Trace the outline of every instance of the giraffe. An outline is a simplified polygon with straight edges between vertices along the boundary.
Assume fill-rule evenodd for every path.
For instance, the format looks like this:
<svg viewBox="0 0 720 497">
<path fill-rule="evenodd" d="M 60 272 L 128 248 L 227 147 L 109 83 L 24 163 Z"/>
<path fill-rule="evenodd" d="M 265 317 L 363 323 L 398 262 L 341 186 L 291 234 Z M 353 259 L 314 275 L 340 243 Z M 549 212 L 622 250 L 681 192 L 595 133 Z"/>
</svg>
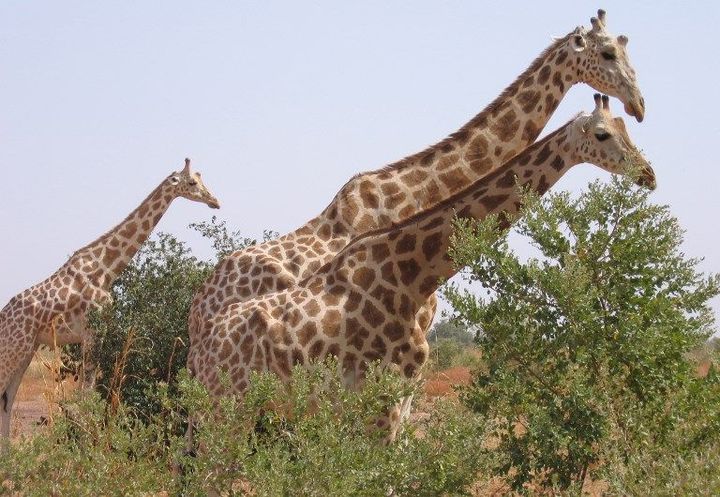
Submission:
<svg viewBox="0 0 720 497">
<path fill-rule="evenodd" d="M 203 183 L 199 173 L 190 171 L 190 160 L 186 159 L 183 171 L 171 173 L 125 220 L 93 242 L 78 250 L 50 277 L 14 296 L 0 312 L 0 437 L 8 439 L 10 430 L 10 417 L 15 396 L 23 375 L 39 344 L 55 344 L 78 343 L 92 338 L 92 332 L 87 327 L 85 315 L 89 309 L 107 302 L 110 297 L 109 288 L 148 237 L 174 199 L 180 197 L 207 204 L 210 208 L 219 208 L 219 203 Z M 52 327 L 61 319 L 73 325 L 59 329 L 54 341 Z"/>
<path fill-rule="evenodd" d="M 277 239 L 238 251 L 223 259 L 194 296 L 188 323 L 191 349 L 209 333 L 213 319 L 225 306 L 291 287 L 329 261 L 357 235 L 400 222 L 450 196 L 501 165 L 535 141 L 565 94 L 573 84 L 583 82 L 601 91 L 617 97 L 623 102 L 627 113 L 642 121 L 645 107 L 626 49 L 628 38 L 623 35 L 615 37 L 606 30 L 606 13 L 601 10 L 591 20 L 592 28 L 579 27 L 553 43 L 491 104 L 451 136 L 421 152 L 378 170 L 357 175 L 346 183 L 322 213 L 298 229 Z M 418 311 L 418 323 L 427 331 L 435 314 L 436 298 L 431 294 L 427 304 Z"/>
<path fill-rule="evenodd" d="M 356 238 L 329 262 L 294 287 L 228 306 L 213 320 L 213 328 L 190 353 L 188 363 L 193 373 L 214 396 L 232 393 L 241 396 L 248 386 L 250 371 L 272 371 L 286 382 L 295 364 L 306 365 L 329 356 L 337 357 L 346 386 L 360 388 L 367 363 L 376 360 L 410 378 L 416 378 L 427 358 L 429 349 L 424 330 L 416 321 L 416 314 L 441 283 L 459 270 L 447 255 L 455 217 L 481 219 L 490 214 L 499 214 L 505 228 L 521 206 L 519 185 L 543 194 L 573 166 L 583 162 L 590 162 L 611 173 L 622 173 L 626 161 L 641 165 L 641 174 L 636 180 L 639 185 L 655 188 L 655 173 L 630 140 L 622 119 L 611 116 L 608 97 L 596 94 L 594 112 L 580 114 L 497 169 L 450 197 L 394 226 L 370 232 Z M 390 441 L 394 438 L 401 419 L 408 415 L 409 401 L 404 402 L 379 421 L 378 426 L 388 428 Z M 228 387 L 219 381 L 219 371 L 226 372 L 231 382 Z"/>
</svg>

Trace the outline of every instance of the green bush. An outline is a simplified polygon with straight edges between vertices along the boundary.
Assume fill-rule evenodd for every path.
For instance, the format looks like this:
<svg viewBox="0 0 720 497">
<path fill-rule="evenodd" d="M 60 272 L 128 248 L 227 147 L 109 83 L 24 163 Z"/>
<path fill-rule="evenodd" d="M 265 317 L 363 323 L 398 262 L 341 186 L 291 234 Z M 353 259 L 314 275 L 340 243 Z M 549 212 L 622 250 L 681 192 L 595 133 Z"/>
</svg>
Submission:
<svg viewBox="0 0 720 497">
<path fill-rule="evenodd" d="M 429 362 L 424 368 L 425 371 L 440 370 L 458 366 L 463 366 L 472 369 L 478 368 L 482 363 L 479 353 L 479 349 L 473 344 L 473 334 L 463 325 L 446 320 L 440 320 L 434 324 L 429 333 L 427 338 L 430 347 Z"/>
<path fill-rule="evenodd" d="M 78 401 L 63 405 L 63 415 L 55 417 L 53 424 L 39 435 L 12 444 L 8 452 L 3 454 L 0 466 L 0 495 L 23 496 L 46 496 L 147 495 L 160 490 L 171 490 L 175 484 L 169 469 L 168 441 L 163 423 L 147 423 L 139 419 L 133 409 L 127 408 L 120 404 L 116 413 L 111 415 L 97 392 L 82 392 Z"/>
<path fill-rule="evenodd" d="M 448 339 L 443 339 L 430 342 L 430 355 L 429 360 L 432 362 L 428 365 L 432 368 L 440 370 L 449 368 L 455 365 L 455 361 L 463 352 L 464 348 L 461 344 L 454 340 Z"/>
<path fill-rule="evenodd" d="M 148 395 L 158 382 L 170 382 L 172 392 L 176 392 L 174 379 L 180 369 L 185 367 L 189 341 L 187 329 L 187 322 L 190 305 L 195 292 L 211 272 L 215 261 L 202 261 L 193 256 L 186 244 L 168 233 L 159 233 L 146 242 L 112 287 L 113 303 L 98 312 L 91 313 L 89 323 L 96 332 L 96 343 L 90 355 L 99 373 L 96 387 L 103 397 L 122 401 L 146 413 L 157 412 L 159 406 Z M 218 222 L 214 216 L 211 221 L 190 225 L 211 241 L 216 252 L 216 258 L 255 243 L 254 239 L 240 237 L 239 232 L 230 232 L 224 222 Z M 81 359 L 80 346 L 68 348 L 69 363 L 78 367 Z"/>
<path fill-rule="evenodd" d="M 117 395 L 127 404 L 136 408 L 155 410 L 159 407 L 148 402 L 147 394 L 159 381 L 172 382 L 178 371 L 185 366 L 188 345 L 187 322 L 189 307 L 195 291 L 208 275 L 209 265 L 201 262 L 191 255 L 184 243 L 167 234 L 162 233 L 145 244 L 138 255 L 113 285 L 113 303 L 91 317 L 90 324 L 96 331 L 96 344 L 91 354 L 101 374 L 97 382 L 97 389 L 106 396 Z"/>
<path fill-rule="evenodd" d="M 641 434 L 634 450 L 630 452 L 609 449 L 603 454 L 608 461 L 600 476 L 607 481 L 613 494 L 621 495 L 694 496 L 720 494 L 720 412 L 717 405 L 720 394 L 720 374 L 716 367 L 712 367 L 704 378 L 697 378 L 688 382 L 683 388 L 672 393 L 667 400 L 667 404 L 672 406 L 671 414 L 677 418 L 672 429 L 664 437 L 661 444 L 654 439 L 651 432 Z M 663 413 L 662 419 L 668 415 Z"/>
<path fill-rule="evenodd" d="M 559 489 L 582 483 L 591 464 L 602 474 L 611 465 L 644 456 L 647 447 L 673 454 L 680 450 L 677 439 L 686 440 L 683 455 L 705 450 L 705 441 L 717 439 L 720 398 L 691 393 L 711 389 L 712 377 L 698 379 L 687 352 L 702 344 L 713 331 L 713 317 L 707 301 L 718 294 L 719 277 L 704 277 L 697 269 L 699 260 L 686 257 L 680 249 L 683 232 L 667 207 L 650 204 L 647 192 L 615 177 L 610 184 L 594 183 L 574 200 L 568 193 L 550 193 L 541 199 L 528 195 L 524 198 L 527 207 L 514 230 L 534 247 L 537 256 L 523 262 L 508 246 L 507 237 L 499 234 L 494 216 L 480 223 L 458 223 L 451 255 L 460 266 L 470 266 L 463 276 L 468 282 L 483 285 L 489 294 L 485 299 L 451 285 L 445 292 L 460 318 L 484 331 L 477 337 L 487 369 L 477 373 L 472 386 L 463 393 L 466 404 L 489 420 L 490 434 L 498 440 L 494 473 L 506 479 L 519 491 L 529 482 Z M 690 425 L 698 426 L 698 434 L 687 430 Z"/>
<path fill-rule="evenodd" d="M 449 340 L 464 346 L 470 345 L 473 343 L 474 333 L 460 323 L 455 322 L 444 319 L 436 322 L 432 327 L 426 339 L 431 343 L 442 340 Z"/>
<path fill-rule="evenodd" d="M 211 488 L 225 495 L 241 495 L 251 490 L 258 496 L 328 496 L 385 496 L 391 488 L 395 495 L 462 495 L 484 461 L 480 457 L 467 458 L 468 450 L 481 453 L 482 422 L 456 403 L 436 405 L 427 420 L 401 432 L 396 442 L 386 447 L 380 442 L 383 433 L 370 428 L 374 419 L 398 399 L 414 392 L 413 387 L 398 376 L 371 369 L 365 388 L 357 393 L 342 388 L 336 365 L 318 365 L 313 371 L 295 369 L 291 383 L 283 386 L 273 374 L 255 375 L 242 403 L 230 396 L 213 403 L 201 385 L 182 373 L 179 378 L 180 396 L 170 396 L 165 384 L 156 388 L 152 400 L 163 408 L 149 418 L 122 404 L 115 414 L 95 395 L 65 406 L 65 415 L 43 434 L 12 446 L 0 469 L 0 483 L 24 496 L 69 495 L 151 495 L 165 490 L 170 495 L 206 495 Z M 193 412 L 200 421 L 196 434 L 198 456 L 181 455 L 185 439 L 177 432 L 187 410 Z M 172 467 L 181 468 L 173 477 Z"/>
</svg>

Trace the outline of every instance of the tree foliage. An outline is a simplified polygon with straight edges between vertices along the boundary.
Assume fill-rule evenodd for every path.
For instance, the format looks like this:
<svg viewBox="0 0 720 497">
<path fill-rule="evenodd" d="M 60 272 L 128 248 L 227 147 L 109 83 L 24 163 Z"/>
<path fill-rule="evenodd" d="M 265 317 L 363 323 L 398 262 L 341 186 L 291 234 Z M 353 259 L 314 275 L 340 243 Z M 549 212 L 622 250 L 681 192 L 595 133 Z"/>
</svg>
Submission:
<svg viewBox="0 0 720 497">
<path fill-rule="evenodd" d="M 112 287 L 113 303 L 98 312 L 90 313 L 90 325 L 96 332 L 95 346 L 91 354 L 100 374 L 96 388 L 105 397 L 115 402 L 121 400 L 131 406 L 149 412 L 155 411 L 160 407 L 149 400 L 148 392 L 153 390 L 160 381 L 169 382 L 171 386 L 179 370 L 185 367 L 189 341 L 187 323 L 190 305 L 195 292 L 212 271 L 213 263 L 197 259 L 183 241 L 167 233 L 159 233 L 146 242 Z M 254 239 L 240 236 L 239 232 L 231 232 L 224 221 L 220 222 L 214 216 L 211 221 L 190 225 L 211 241 L 218 259 L 228 253 L 256 243 Z M 70 350 L 71 359 L 77 364 L 81 357 L 79 346 Z"/>
<path fill-rule="evenodd" d="M 428 334 L 427 339 L 429 342 L 433 342 L 443 340 L 451 340 L 462 345 L 469 345 L 473 343 L 474 334 L 462 323 L 454 322 L 450 320 L 443 319 L 438 321 L 433 325 Z"/>
<path fill-rule="evenodd" d="M 484 330 L 477 338 L 488 369 L 478 373 L 471 388 L 464 393 L 465 402 L 488 419 L 499 442 L 495 472 L 509 479 L 516 490 L 532 481 L 563 488 L 584 480 L 590 464 L 605 469 L 610 461 L 627 461 L 645 446 L 659 447 L 685 439 L 686 445 L 672 451 L 693 451 L 702 441 L 720 434 L 718 397 L 704 394 L 718 390 L 716 373 L 698 379 L 687 352 L 703 343 L 713 331 L 713 317 L 707 301 L 718 294 L 720 281 L 717 276 L 704 277 L 698 269 L 699 260 L 685 256 L 681 249 L 683 231 L 667 207 L 650 203 L 647 193 L 626 180 L 615 178 L 608 184 L 596 182 L 574 199 L 567 193 L 551 193 L 542 198 L 526 195 L 524 212 L 514 230 L 531 244 L 536 256 L 523 261 L 508 245 L 507 236 L 498 232 L 496 216 L 479 223 L 458 222 L 451 255 L 459 266 L 468 266 L 463 279 L 485 288 L 488 296 L 479 299 L 470 291 L 449 285 L 444 292 L 461 319 Z"/>
<path fill-rule="evenodd" d="M 457 366 L 467 367 L 473 369 L 480 365 L 480 359 L 479 352 L 473 341 L 474 334 L 462 323 L 444 319 L 436 322 L 430 330 L 427 337 L 430 348 L 429 363 L 425 367 L 426 372 L 433 369 L 442 370 Z"/>
</svg>

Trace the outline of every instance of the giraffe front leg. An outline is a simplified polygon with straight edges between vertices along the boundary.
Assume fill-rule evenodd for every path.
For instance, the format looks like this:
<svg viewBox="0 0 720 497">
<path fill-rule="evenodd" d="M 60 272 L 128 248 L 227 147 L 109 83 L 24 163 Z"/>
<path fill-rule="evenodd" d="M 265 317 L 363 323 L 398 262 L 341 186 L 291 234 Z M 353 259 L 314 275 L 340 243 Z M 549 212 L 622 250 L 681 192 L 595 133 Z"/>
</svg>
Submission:
<svg viewBox="0 0 720 497">
<path fill-rule="evenodd" d="M 408 341 L 409 349 L 407 353 L 401 358 L 401 367 L 398 368 L 408 381 L 416 383 L 420 380 L 421 369 L 426 361 L 429 354 L 429 346 L 425 337 L 427 332 L 427 323 L 416 322 L 414 330 Z M 396 439 L 397 435 L 405 422 L 409 419 L 413 398 L 412 394 L 403 398 L 389 410 L 386 420 L 388 428 L 387 443 L 391 443 Z M 432 311 L 433 316 L 435 310 L 437 301 L 433 294 L 433 298 L 426 303 L 425 308 Z M 428 321 L 431 322 L 432 318 Z"/>
<path fill-rule="evenodd" d="M 423 336 L 427 336 L 434 319 L 437 309 L 437 297 L 434 293 L 420 308 L 416 314 L 416 322 L 417 324 L 423 332 Z"/>
<path fill-rule="evenodd" d="M 408 421 L 411 411 L 412 402 L 414 397 L 413 395 L 401 398 L 400 401 L 391 407 L 385 415 L 377 419 L 377 426 L 388 431 L 383 441 L 386 445 L 394 442 L 403 425 Z"/>
<path fill-rule="evenodd" d="M 83 389 L 88 390 L 94 389 L 97 375 L 97 366 L 93 359 L 92 354 L 95 343 L 94 331 L 87 329 L 87 333 L 84 334 L 81 346 L 82 363 L 81 366 L 81 385 Z"/>
<path fill-rule="evenodd" d="M 93 389 L 95 385 L 96 375 L 96 365 L 91 357 L 95 342 L 95 331 L 89 327 L 86 313 L 82 312 L 75 312 L 73 313 L 64 315 L 62 323 L 58 325 L 56 333 L 57 341 L 57 345 L 63 345 L 71 343 L 77 343 L 81 344 L 81 362 L 75 374 L 79 373 L 81 388 L 86 389 Z"/>
<path fill-rule="evenodd" d="M 412 394 L 401 398 L 397 402 L 387 407 L 387 410 L 375 418 L 371 426 L 372 430 L 379 430 L 383 433 L 382 438 L 383 445 L 389 445 L 395 441 L 403 425 L 409 418 L 412 402 L 414 396 Z M 400 366 L 396 364 L 388 364 L 387 370 L 396 372 L 402 375 Z M 409 380 L 414 381 L 418 380 L 419 375 L 414 374 Z"/>
</svg>

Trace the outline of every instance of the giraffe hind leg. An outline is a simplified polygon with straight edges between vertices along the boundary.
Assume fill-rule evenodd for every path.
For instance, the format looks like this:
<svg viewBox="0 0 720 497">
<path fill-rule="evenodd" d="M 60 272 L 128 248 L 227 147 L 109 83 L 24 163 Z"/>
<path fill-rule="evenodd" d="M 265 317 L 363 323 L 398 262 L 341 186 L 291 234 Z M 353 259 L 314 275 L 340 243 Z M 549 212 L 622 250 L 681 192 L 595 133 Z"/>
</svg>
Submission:
<svg viewBox="0 0 720 497">
<path fill-rule="evenodd" d="M 8 440 L 10 435 L 10 425 L 12 410 L 17 392 L 24 374 L 28 367 L 34 352 L 25 359 L 21 365 L 14 373 L 7 385 L 5 390 L 2 395 L 3 409 L 0 413 L 0 439 Z"/>
<path fill-rule="evenodd" d="M 0 413 L 0 452 L 4 451 L 6 444 L 9 440 L 10 416 L 8 397 L 7 391 L 3 392 L 1 399 L 3 404 L 2 411 Z"/>
<path fill-rule="evenodd" d="M 7 390 L 2 395 L 2 400 L 3 408 L 1 413 L 0 411 L 0 441 L 7 442 L 10 436 L 10 426 L 13 395 L 7 393 L 11 387 L 10 385 Z"/>
</svg>

